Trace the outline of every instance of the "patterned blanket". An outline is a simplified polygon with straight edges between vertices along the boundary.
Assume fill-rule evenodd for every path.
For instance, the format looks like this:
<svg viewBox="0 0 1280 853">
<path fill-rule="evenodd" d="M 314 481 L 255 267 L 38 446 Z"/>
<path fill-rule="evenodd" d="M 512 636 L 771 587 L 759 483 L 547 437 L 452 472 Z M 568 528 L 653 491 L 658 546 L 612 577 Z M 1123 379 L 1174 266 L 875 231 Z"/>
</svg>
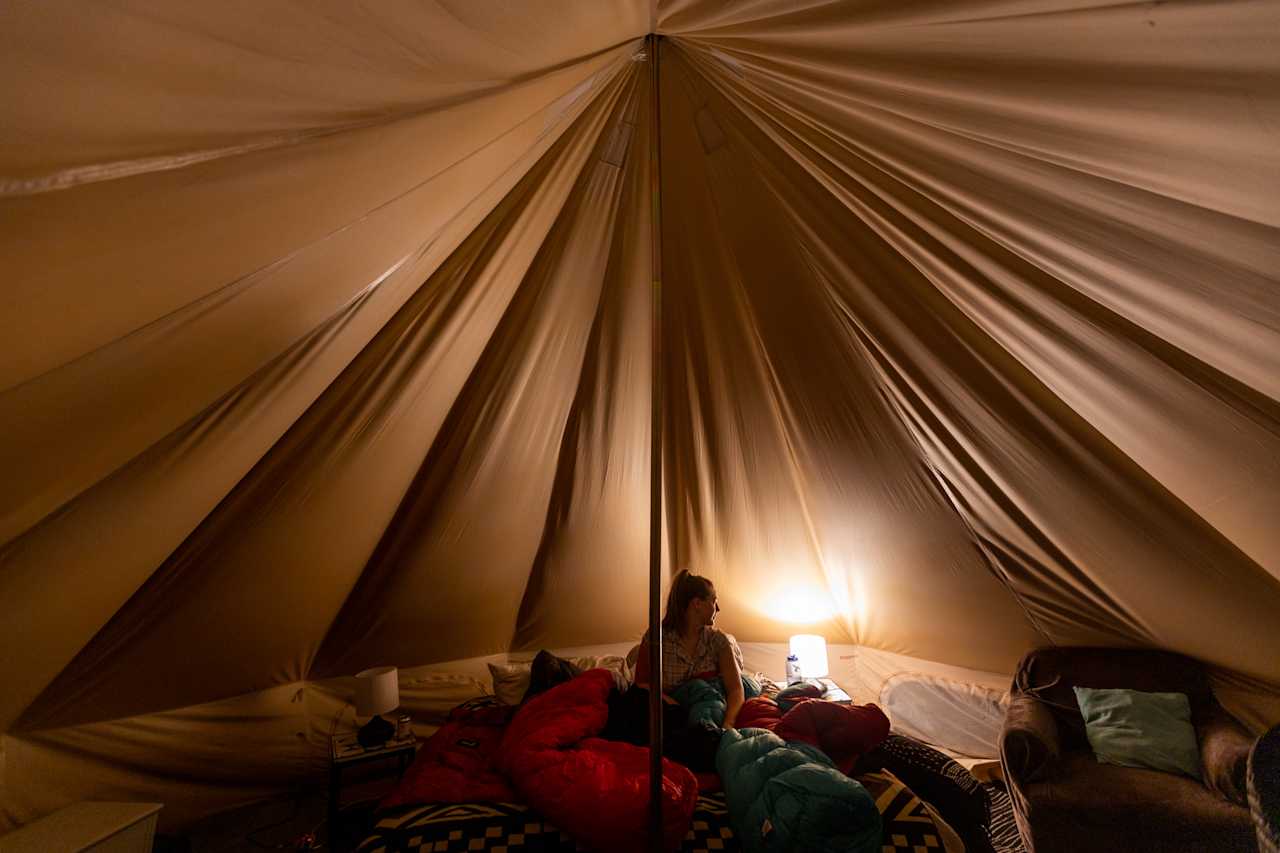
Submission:
<svg viewBox="0 0 1280 853">
<path fill-rule="evenodd" d="M 360 844 L 357 853 L 474 853 L 582 853 L 583 849 L 566 834 L 525 805 L 505 803 L 472 803 L 468 804 L 436 804 L 397 807 L 382 814 L 371 834 Z M 949 830 L 936 822 L 932 813 L 910 790 L 886 770 L 857 777 L 875 798 L 884 820 L 883 853 L 916 853 L 921 850 L 954 853 L 964 849 Z M 724 795 L 720 792 L 699 795 L 690 830 L 680 848 L 680 853 L 735 853 L 742 849 L 730 826 Z"/>
<path fill-rule="evenodd" d="M 525 805 L 506 803 L 473 803 L 469 804 L 434 804 L 396 808 L 382 815 L 372 832 L 358 848 L 357 853 L 471 853 L 476 850 L 498 853 L 577 853 L 584 850 L 566 834 Z M 694 812 L 691 828 L 680 849 L 680 853 L 738 852 L 740 848 L 729 827 L 727 810 L 722 793 L 700 796 Z"/>
</svg>

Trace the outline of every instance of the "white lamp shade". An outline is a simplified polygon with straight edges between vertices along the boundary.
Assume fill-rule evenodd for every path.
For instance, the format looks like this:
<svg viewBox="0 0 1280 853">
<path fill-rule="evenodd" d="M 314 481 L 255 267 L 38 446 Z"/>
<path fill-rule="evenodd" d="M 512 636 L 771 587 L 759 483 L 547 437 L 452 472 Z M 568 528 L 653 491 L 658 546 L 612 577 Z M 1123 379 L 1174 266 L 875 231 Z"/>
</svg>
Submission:
<svg viewBox="0 0 1280 853">
<path fill-rule="evenodd" d="M 398 671 L 396 667 L 376 667 L 359 672 L 356 676 L 356 713 L 361 716 L 374 716 L 392 711 L 399 705 L 398 684 Z"/>
<path fill-rule="evenodd" d="M 804 634 L 790 637 L 790 653 L 798 658 L 802 678 L 822 678 L 829 675 L 829 666 L 825 639 L 820 635 Z"/>
</svg>

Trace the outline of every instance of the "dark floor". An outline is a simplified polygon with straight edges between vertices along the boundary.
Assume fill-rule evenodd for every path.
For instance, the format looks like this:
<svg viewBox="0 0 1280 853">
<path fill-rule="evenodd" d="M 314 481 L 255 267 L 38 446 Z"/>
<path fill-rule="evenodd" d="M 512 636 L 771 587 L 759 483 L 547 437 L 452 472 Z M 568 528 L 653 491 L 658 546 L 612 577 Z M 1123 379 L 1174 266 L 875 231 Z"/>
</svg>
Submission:
<svg viewBox="0 0 1280 853">
<path fill-rule="evenodd" d="M 345 785 L 342 794 L 338 825 L 332 828 L 327 823 L 328 795 L 323 787 L 301 790 L 290 796 L 246 806 L 213 816 L 186 830 L 181 836 L 163 835 L 157 837 L 154 853 L 260 853 L 265 850 L 290 851 L 299 850 L 352 851 L 367 834 L 372 824 L 371 816 L 378 800 L 393 788 L 395 782 L 384 778 L 359 781 Z M 307 833 L 315 836 L 316 846 L 308 847 L 298 844 Z"/>
</svg>

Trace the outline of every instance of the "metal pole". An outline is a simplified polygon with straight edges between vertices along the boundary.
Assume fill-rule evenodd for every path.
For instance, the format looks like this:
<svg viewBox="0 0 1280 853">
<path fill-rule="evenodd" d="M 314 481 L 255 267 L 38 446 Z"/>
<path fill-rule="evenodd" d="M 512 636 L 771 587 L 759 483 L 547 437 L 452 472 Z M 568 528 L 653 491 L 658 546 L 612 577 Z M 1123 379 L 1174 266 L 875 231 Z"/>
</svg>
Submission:
<svg viewBox="0 0 1280 853">
<path fill-rule="evenodd" d="M 663 733 L 661 592 L 662 576 L 662 429 L 663 393 L 662 368 L 661 250 L 659 52 L 661 37 L 651 33 L 646 39 L 650 63 L 651 120 L 650 127 L 651 245 L 652 288 L 651 395 L 651 444 L 649 586 L 649 666 L 650 678 L 649 701 L 650 769 L 650 849 L 658 853 L 663 850 L 662 785 L 662 753 Z"/>
</svg>

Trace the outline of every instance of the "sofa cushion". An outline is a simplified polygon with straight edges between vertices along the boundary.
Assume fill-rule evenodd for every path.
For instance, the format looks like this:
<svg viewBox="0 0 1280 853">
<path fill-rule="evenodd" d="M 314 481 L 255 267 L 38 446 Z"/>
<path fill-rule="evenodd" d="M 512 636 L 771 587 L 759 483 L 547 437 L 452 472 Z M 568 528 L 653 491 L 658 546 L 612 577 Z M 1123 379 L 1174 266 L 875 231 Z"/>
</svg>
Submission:
<svg viewBox="0 0 1280 853">
<path fill-rule="evenodd" d="M 1013 692 L 1032 695 L 1053 710 L 1063 750 L 1088 749 L 1088 739 L 1073 687 L 1119 688 L 1151 692 L 1180 692 L 1188 695 L 1194 726 L 1217 706 L 1202 667 L 1194 660 L 1174 653 L 1156 650 L 1073 647 L 1035 649 L 1024 656 L 1015 675 Z"/>
<path fill-rule="evenodd" d="M 1195 732 L 1190 721 L 1190 707 L 1185 693 L 1150 693 L 1133 690 L 1074 687 L 1090 745 L 1099 762 L 1131 767 L 1142 767 L 1173 773 L 1181 773 L 1198 780 L 1201 775 L 1200 757 Z"/>
<path fill-rule="evenodd" d="M 1157 650 L 1089 648 L 1047 648 L 1029 651 L 1019 663 L 1000 741 L 1002 763 L 1013 781 L 1039 779 L 1060 752 L 1090 748 L 1085 725 L 1073 687 L 1130 689 L 1146 692 L 1174 692 L 1187 694 L 1199 749 L 1204 782 L 1217 796 L 1244 805 L 1244 770 L 1253 738 L 1221 705 L 1214 696 L 1202 667 L 1196 661 L 1177 654 Z"/>
<path fill-rule="evenodd" d="M 1280 849 L 1280 724 L 1273 727 L 1258 739 L 1248 761 L 1247 786 L 1249 805 L 1256 831 L 1259 853 L 1278 853 Z"/>
<path fill-rule="evenodd" d="M 1248 806 L 1245 780 L 1250 753 L 1255 741 L 1243 725 L 1223 709 L 1219 709 L 1197 728 L 1197 739 L 1200 745 L 1200 756 L 1203 769 L 1203 781 L 1207 787 L 1221 797 L 1242 806 Z"/>
<path fill-rule="evenodd" d="M 1048 781 L 1027 783 L 1024 787 L 1028 814 L 1022 816 L 1033 830 L 1035 851 L 1078 850 L 1086 838 L 1094 849 L 1158 851 L 1212 850 L 1225 852 L 1254 850 L 1253 831 L 1248 810 L 1218 798 L 1197 780 L 1158 771 L 1100 764 L 1086 751 L 1063 754 Z"/>
</svg>

